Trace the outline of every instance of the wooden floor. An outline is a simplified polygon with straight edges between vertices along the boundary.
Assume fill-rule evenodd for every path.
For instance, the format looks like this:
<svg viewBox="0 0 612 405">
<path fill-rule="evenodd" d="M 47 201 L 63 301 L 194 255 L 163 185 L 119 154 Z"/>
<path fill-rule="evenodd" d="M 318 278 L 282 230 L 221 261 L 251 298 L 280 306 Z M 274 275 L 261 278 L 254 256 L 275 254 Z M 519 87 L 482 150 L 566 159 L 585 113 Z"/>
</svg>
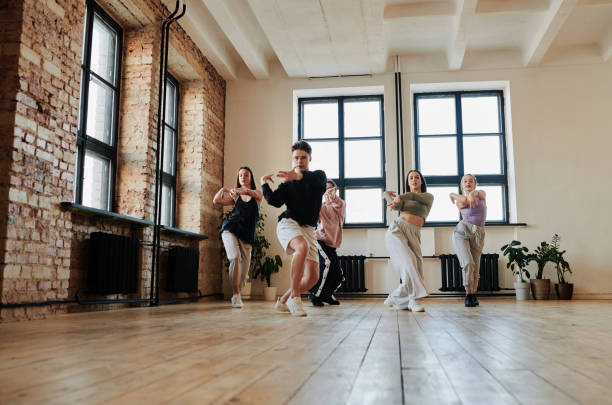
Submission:
<svg viewBox="0 0 612 405">
<path fill-rule="evenodd" d="M 346 300 L 338 307 L 314 308 L 306 304 L 308 318 L 296 318 L 273 312 L 271 303 L 246 301 L 245 309 L 231 309 L 226 301 L 65 315 L 46 320 L 0 324 L 0 404 L 92 404 L 179 403 L 183 404 L 228 403 L 281 404 L 460 404 L 582 404 L 612 403 L 612 301 L 536 301 L 516 303 L 513 299 L 482 299 L 480 308 L 465 308 L 458 299 L 427 299 L 425 314 L 385 309 L 381 299 Z"/>
</svg>

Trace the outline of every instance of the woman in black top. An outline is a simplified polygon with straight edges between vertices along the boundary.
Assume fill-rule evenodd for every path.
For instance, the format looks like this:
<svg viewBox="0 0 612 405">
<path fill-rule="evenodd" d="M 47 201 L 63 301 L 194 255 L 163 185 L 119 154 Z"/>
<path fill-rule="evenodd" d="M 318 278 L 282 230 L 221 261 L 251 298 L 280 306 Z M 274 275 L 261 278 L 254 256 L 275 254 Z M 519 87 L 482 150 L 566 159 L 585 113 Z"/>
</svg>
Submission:
<svg viewBox="0 0 612 405">
<path fill-rule="evenodd" d="M 263 196 L 256 188 L 252 171 L 247 167 L 239 167 L 236 187 L 229 189 L 222 187 L 213 198 L 213 203 L 226 206 L 233 205 L 234 207 L 229 218 L 224 221 L 221 228 L 221 235 L 228 259 L 230 263 L 229 270 L 229 275 L 232 285 L 233 295 L 231 300 L 232 307 L 239 308 L 244 306 L 239 292 L 245 284 L 251 257 L 251 249 L 255 236 L 255 230 L 259 215 L 259 209 Z"/>
</svg>

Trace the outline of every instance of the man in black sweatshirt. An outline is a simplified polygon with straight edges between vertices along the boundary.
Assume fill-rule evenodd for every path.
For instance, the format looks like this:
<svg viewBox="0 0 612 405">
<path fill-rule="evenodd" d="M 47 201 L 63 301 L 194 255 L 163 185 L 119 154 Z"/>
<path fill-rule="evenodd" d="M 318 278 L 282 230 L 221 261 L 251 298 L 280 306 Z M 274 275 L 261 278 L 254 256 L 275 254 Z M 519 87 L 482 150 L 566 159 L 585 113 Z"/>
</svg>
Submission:
<svg viewBox="0 0 612 405">
<path fill-rule="evenodd" d="M 291 288 L 275 303 L 275 309 L 282 312 L 289 312 L 294 316 L 307 316 L 301 304 L 301 293 L 308 291 L 318 281 L 318 253 L 316 245 L 315 231 L 322 202 L 322 197 L 325 191 L 326 175 L 322 170 L 308 171 L 312 150 L 308 142 L 298 141 L 292 147 L 292 155 L 293 169 L 289 171 L 279 171 L 276 175 L 284 180 L 273 192 L 267 182 L 272 182 L 273 173 L 261 178 L 262 189 L 264 197 L 269 204 L 278 208 L 286 204 L 286 210 L 279 217 L 277 228 L 277 234 L 279 241 L 286 252 L 293 255 L 291 267 Z"/>
</svg>

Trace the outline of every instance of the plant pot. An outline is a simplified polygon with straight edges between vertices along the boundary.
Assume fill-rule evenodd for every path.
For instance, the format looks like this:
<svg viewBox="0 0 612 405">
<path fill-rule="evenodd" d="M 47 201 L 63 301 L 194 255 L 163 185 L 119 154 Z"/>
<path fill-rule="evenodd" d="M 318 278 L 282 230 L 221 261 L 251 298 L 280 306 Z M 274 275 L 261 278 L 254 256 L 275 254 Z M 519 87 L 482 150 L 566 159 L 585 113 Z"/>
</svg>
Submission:
<svg viewBox="0 0 612 405">
<path fill-rule="evenodd" d="M 251 297 L 251 293 L 252 283 L 249 281 L 245 283 L 241 290 L 241 297 L 244 299 L 250 299 Z"/>
<path fill-rule="evenodd" d="M 264 299 L 267 301 L 274 301 L 276 300 L 277 292 L 277 287 L 264 287 Z"/>
<path fill-rule="evenodd" d="M 530 298 L 530 283 L 524 282 L 514 282 L 514 286 L 516 291 L 516 300 L 529 300 Z"/>
<path fill-rule="evenodd" d="M 533 298 L 536 300 L 548 300 L 550 293 L 550 279 L 531 279 L 530 281 Z"/>
<path fill-rule="evenodd" d="M 573 292 L 573 283 L 557 283 L 559 284 L 555 284 L 555 289 L 558 299 L 563 300 L 571 300 Z"/>
</svg>

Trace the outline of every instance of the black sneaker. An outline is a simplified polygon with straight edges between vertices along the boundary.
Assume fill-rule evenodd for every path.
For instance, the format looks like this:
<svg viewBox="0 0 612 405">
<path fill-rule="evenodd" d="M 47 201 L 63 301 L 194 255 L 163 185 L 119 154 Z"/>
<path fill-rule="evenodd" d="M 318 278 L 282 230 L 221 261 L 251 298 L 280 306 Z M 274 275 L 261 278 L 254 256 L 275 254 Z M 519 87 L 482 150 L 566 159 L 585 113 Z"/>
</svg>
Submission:
<svg viewBox="0 0 612 405">
<path fill-rule="evenodd" d="M 309 294 L 309 299 L 314 307 L 323 307 L 324 305 L 320 298 L 312 294 Z"/>
<path fill-rule="evenodd" d="M 330 305 L 340 305 L 340 302 L 337 300 L 335 298 L 332 294 L 330 297 L 321 298 L 321 302 L 322 301 L 329 304 Z"/>
<path fill-rule="evenodd" d="M 479 304 L 476 294 L 472 294 L 472 302 L 474 305 L 475 306 L 479 306 Z"/>
<path fill-rule="evenodd" d="M 476 305 L 473 300 L 474 295 L 472 294 L 466 294 L 465 299 L 465 307 L 475 307 Z"/>
</svg>

